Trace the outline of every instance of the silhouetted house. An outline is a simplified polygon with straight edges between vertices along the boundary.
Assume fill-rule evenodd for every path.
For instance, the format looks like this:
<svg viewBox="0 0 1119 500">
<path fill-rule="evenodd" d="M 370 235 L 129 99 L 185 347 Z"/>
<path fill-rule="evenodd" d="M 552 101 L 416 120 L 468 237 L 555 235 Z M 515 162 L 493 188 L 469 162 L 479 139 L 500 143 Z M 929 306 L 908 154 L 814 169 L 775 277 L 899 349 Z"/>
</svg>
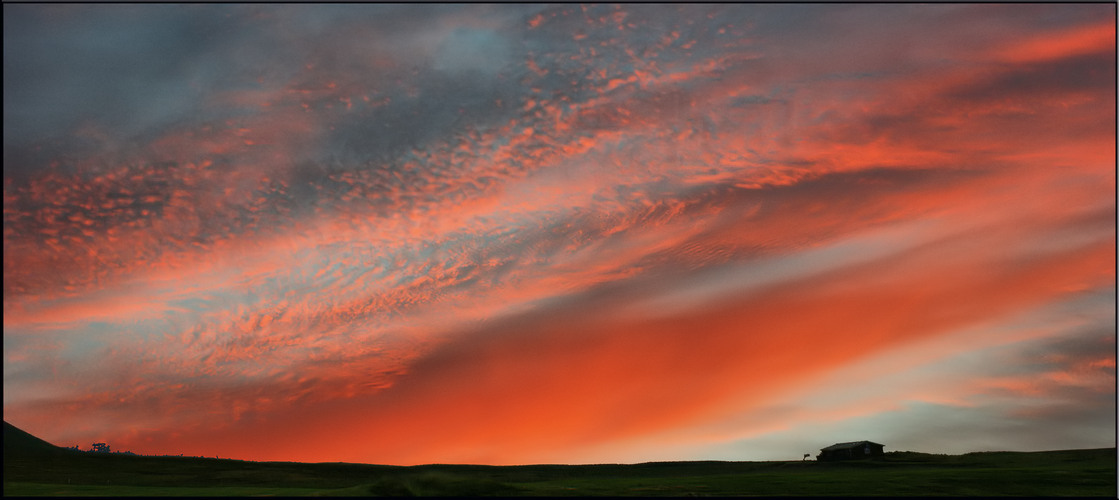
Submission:
<svg viewBox="0 0 1119 500">
<path fill-rule="evenodd" d="M 875 443 L 868 441 L 859 441 L 855 442 L 838 443 L 821 449 L 821 453 L 817 456 L 817 460 L 822 461 L 851 460 L 878 457 L 884 456 L 884 445 Z"/>
</svg>

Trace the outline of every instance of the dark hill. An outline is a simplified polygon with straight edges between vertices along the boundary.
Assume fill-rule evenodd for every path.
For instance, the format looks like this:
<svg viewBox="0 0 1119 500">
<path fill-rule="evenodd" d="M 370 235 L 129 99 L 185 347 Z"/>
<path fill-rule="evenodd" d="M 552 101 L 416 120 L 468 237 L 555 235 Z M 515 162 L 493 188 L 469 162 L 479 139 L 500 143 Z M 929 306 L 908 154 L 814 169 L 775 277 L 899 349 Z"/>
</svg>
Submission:
<svg viewBox="0 0 1119 500">
<path fill-rule="evenodd" d="M 1116 498 L 1116 448 L 1035 452 L 984 452 L 961 455 L 940 455 L 912 452 L 892 452 L 877 460 L 841 462 L 793 461 L 749 462 L 653 462 L 640 464 L 483 466 L 479 465 L 437 465 L 399 466 L 335 463 L 258 462 L 224 459 L 174 456 L 142 456 L 123 453 L 85 453 L 55 446 L 4 422 L 3 496 L 50 495 L 72 496 L 181 495 L 247 496 L 251 495 L 462 496 L 807 496 L 857 495 L 890 497 L 909 496 L 1070 496 Z"/>
<path fill-rule="evenodd" d="M 56 446 L 18 428 L 5 421 L 3 424 L 3 453 L 6 462 L 9 457 L 24 456 L 46 456 L 67 453 L 66 449 Z"/>
</svg>

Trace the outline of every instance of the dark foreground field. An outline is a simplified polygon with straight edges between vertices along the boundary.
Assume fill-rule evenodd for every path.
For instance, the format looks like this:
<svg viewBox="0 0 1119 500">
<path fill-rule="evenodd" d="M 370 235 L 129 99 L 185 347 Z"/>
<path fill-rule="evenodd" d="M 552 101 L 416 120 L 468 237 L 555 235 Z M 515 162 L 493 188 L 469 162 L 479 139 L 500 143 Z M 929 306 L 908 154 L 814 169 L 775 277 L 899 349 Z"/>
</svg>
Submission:
<svg viewBox="0 0 1119 500">
<path fill-rule="evenodd" d="M 72 452 L 17 436 L 5 424 L 4 495 L 149 495 L 230 496 L 255 495 L 314 496 L 421 495 L 450 496 L 583 496 L 604 495 L 675 496 L 795 495 L 970 496 L 1010 495 L 1017 496 L 1083 496 L 1116 497 L 1116 448 L 1038 452 L 983 452 L 955 456 L 904 452 L 887 453 L 883 460 L 845 463 L 799 462 L 663 462 L 627 465 L 537 465 L 515 466 L 434 465 L 406 467 L 362 464 L 265 462 L 179 457 L 150 457 Z"/>
</svg>

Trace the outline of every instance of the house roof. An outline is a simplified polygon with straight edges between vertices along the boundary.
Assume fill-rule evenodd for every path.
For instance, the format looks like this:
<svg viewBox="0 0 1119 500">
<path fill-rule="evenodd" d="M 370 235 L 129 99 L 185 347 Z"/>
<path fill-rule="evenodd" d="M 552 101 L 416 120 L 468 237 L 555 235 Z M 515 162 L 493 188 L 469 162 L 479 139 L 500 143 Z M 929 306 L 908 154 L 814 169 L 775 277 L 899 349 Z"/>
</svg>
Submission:
<svg viewBox="0 0 1119 500">
<path fill-rule="evenodd" d="M 884 445 L 868 441 L 858 441 L 852 442 L 838 443 L 821 449 L 821 451 L 830 451 L 854 448 L 864 446 L 868 444 L 876 446 L 884 446 Z"/>
</svg>

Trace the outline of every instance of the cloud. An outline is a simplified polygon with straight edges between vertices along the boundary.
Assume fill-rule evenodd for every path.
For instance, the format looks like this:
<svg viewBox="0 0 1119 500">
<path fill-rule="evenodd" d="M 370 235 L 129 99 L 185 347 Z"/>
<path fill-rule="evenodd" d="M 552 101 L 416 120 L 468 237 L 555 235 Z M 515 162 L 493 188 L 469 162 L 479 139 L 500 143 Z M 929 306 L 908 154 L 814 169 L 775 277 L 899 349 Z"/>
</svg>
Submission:
<svg viewBox="0 0 1119 500">
<path fill-rule="evenodd" d="M 347 429 L 361 420 L 380 424 L 359 434 L 305 431 L 307 446 L 336 454 L 339 441 L 371 443 L 345 459 L 414 464 L 425 460 L 474 462 L 525 461 L 571 460 L 568 449 L 583 444 L 625 440 L 708 419 L 727 410 L 722 407 L 736 401 L 764 401 L 793 384 L 879 351 L 970 324 L 988 316 L 1030 308 L 1064 289 L 1063 283 L 1089 277 L 1114 249 L 1106 246 L 1101 251 L 1063 253 L 1012 273 L 963 260 L 931 266 L 924 259 L 878 259 L 876 266 L 857 265 L 817 277 L 793 280 L 733 299 L 727 293 L 721 302 L 659 319 L 618 318 L 616 304 L 626 302 L 626 291 L 537 311 L 510 322 L 488 322 L 474 334 L 461 334 L 410 364 L 407 376 L 375 396 L 348 400 L 331 398 L 297 412 L 291 424 L 270 418 L 244 425 L 263 426 L 260 437 L 223 435 L 222 441 L 240 440 L 239 452 L 277 460 L 283 451 L 260 446 L 264 433 L 291 432 L 287 425 L 311 425 L 317 429 Z M 1009 282 L 1015 294 L 991 293 Z M 940 247 L 924 250 L 930 255 L 952 254 Z M 923 282 L 924 290 L 915 295 L 911 284 Z"/>
<path fill-rule="evenodd" d="M 788 459 L 798 447 L 812 452 L 838 439 L 870 439 L 887 444 L 887 450 L 916 450 L 943 449 L 946 454 L 999 449 L 1027 450 L 1062 449 L 1099 446 L 1102 423 L 1114 417 L 1113 372 L 1106 367 L 1111 363 L 1113 290 L 1101 292 L 1075 295 L 1051 305 L 978 323 L 968 327 L 883 351 L 842 367 L 769 400 L 762 408 L 751 408 L 685 437 L 669 435 L 645 443 L 677 444 L 676 453 L 697 458 Z M 1052 428 L 1053 432 L 1031 432 L 1035 428 Z M 1078 377 L 1060 376 L 1070 368 Z"/>
<path fill-rule="evenodd" d="M 1059 354 L 1045 365 L 953 335 L 1109 289 L 1114 281 L 1114 52 L 1094 6 L 760 6 L 29 6 L 5 7 L 5 98 L 5 156 L 4 209 L 5 413 L 47 438 L 112 440 L 116 448 L 265 459 L 497 462 L 671 459 L 659 450 L 741 452 L 740 442 L 807 445 L 790 431 L 824 418 L 836 433 L 901 411 L 897 432 L 960 405 L 980 429 L 1005 417 L 1028 429 L 1069 419 L 1068 433 L 1080 435 L 1100 422 L 1098 387 L 1114 357 L 1085 358 L 1080 340 L 1046 344 L 1071 330 L 1047 329 L 1034 340 Z M 841 389 L 860 377 L 892 380 L 906 374 L 905 358 L 975 382 L 886 388 L 892 401 Z M 942 358 L 974 356 L 975 363 L 942 362 L 906 348 L 933 342 Z M 1089 403 L 1084 413 L 1069 414 L 1064 390 Z M 1008 398 L 984 407 L 969 399 L 978 393 Z M 273 440 L 277 434 L 302 437 L 298 448 Z M 893 354 L 897 360 L 867 368 L 860 363 Z M 8 122 L 27 119 L 28 127 L 9 134 Z M 851 398 L 831 401 L 817 386 Z"/>
</svg>

